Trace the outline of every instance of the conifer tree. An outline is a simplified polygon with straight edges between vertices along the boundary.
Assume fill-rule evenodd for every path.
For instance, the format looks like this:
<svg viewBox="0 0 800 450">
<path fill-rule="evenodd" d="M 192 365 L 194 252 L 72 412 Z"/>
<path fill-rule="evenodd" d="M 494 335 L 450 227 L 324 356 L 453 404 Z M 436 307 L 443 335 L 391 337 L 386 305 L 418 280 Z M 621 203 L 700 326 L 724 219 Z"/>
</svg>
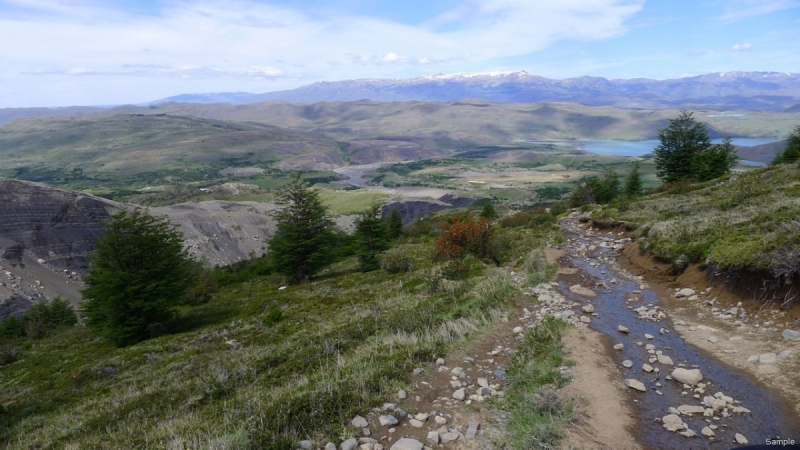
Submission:
<svg viewBox="0 0 800 450">
<path fill-rule="evenodd" d="M 390 239 L 397 239 L 402 235 L 403 225 L 402 221 L 402 217 L 398 209 L 392 209 L 388 219 L 387 234 Z"/>
<path fill-rule="evenodd" d="M 381 218 L 381 212 L 380 205 L 375 204 L 371 206 L 366 210 L 361 213 L 355 222 L 356 254 L 359 260 L 361 270 L 364 272 L 375 270 L 380 267 L 377 255 L 381 252 L 389 249 L 389 242 L 387 238 L 387 231 L 385 223 Z"/>
<path fill-rule="evenodd" d="M 638 160 L 633 162 L 633 163 L 630 171 L 626 179 L 625 184 L 623 191 L 623 194 L 630 197 L 635 197 L 641 195 L 643 188 L 643 183 L 641 178 L 640 169 L 640 165 Z"/>
<path fill-rule="evenodd" d="M 677 119 L 670 119 L 670 124 L 667 128 L 660 130 L 658 134 L 660 143 L 654 150 L 657 176 L 665 182 L 673 182 L 693 178 L 693 165 L 696 155 L 706 150 L 712 145 L 708 135 L 708 129 L 706 125 L 698 122 L 692 117 L 692 113 L 682 111 Z"/>
</svg>

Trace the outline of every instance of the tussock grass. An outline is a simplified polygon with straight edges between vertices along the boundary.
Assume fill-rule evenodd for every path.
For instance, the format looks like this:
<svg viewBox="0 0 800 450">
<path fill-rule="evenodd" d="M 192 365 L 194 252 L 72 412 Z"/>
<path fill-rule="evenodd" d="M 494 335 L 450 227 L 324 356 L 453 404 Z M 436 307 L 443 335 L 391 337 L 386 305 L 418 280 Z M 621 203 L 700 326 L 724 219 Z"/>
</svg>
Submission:
<svg viewBox="0 0 800 450">
<path fill-rule="evenodd" d="M 797 224 L 800 216 L 800 169 L 795 165 L 786 164 L 727 176 L 708 182 L 694 185 L 685 193 L 664 192 L 648 196 L 630 204 L 626 212 L 612 206 L 595 212 L 594 216 L 603 219 L 614 218 L 635 224 L 637 235 L 647 239 L 642 244 L 643 249 L 671 262 L 676 270 L 682 270 L 690 261 L 723 269 L 747 269 L 767 271 L 778 277 L 790 277 L 800 272 L 800 228 Z"/>
</svg>

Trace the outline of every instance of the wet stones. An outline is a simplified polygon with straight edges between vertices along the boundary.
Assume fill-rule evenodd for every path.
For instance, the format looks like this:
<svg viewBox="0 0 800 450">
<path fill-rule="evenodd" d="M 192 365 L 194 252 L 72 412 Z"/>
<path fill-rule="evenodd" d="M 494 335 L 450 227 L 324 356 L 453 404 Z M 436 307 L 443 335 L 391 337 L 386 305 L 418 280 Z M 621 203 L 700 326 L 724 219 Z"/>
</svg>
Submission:
<svg viewBox="0 0 800 450">
<path fill-rule="evenodd" d="M 685 425 L 682 420 L 678 415 L 672 414 L 662 417 L 662 423 L 663 427 L 669 431 L 675 432 L 681 430 L 685 428 Z"/>
<path fill-rule="evenodd" d="M 626 386 L 632 389 L 642 392 L 646 392 L 646 388 L 644 384 L 641 382 L 637 380 L 633 379 L 625 379 L 624 382 Z"/>
<path fill-rule="evenodd" d="M 617 328 L 619 332 L 624 333 L 626 334 L 630 332 L 629 328 L 626 327 L 622 325 L 619 325 Z"/>
<path fill-rule="evenodd" d="M 671 373 L 671 377 L 675 380 L 681 383 L 690 385 L 694 386 L 704 379 L 699 369 L 691 369 L 677 368 Z"/>
</svg>

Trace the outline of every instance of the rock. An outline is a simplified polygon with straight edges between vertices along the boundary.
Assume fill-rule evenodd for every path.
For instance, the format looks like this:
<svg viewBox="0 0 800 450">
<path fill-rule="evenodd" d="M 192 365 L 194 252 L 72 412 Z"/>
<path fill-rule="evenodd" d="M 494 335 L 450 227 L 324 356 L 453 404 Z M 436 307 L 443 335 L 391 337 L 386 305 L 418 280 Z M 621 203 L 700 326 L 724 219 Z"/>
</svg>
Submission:
<svg viewBox="0 0 800 450">
<path fill-rule="evenodd" d="M 717 343 L 719 340 L 718 338 L 714 336 L 710 336 L 708 339 L 709 342 L 713 343 Z"/>
<path fill-rule="evenodd" d="M 737 433 L 735 435 L 735 439 L 736 443 L 744 445 L 744 444 L 748 444 L 749 442 L 746 438 L 746 437 L 741 434 Z"/>
<path fill-rule="evenodd" d="M 309 440 L 303 440 L 298 443 L 298 446 L 303 450 L 313 450 L 313 442 Z"/>
<path fill-rule="evenodd" d="M 645 385 L 637 380 L 633 379 L 624 379 L 624 384 L 628 387 L 635 390 L 643 392 L 646 392 L 646 388 Z"/>
<path fill-rule="evenodd" d="M 500 379 L 504 379 L 505 377 L 505 373 L 503 370 L 498 369 L 493 372 L 494 376 Z"/>
<path fill-rule="evenodd" d="M 427 434 L 427 439 L 426 439 L 429 444 L 435 446 L 439 444 L 440 442 L 440 437 L 438 432 L 436 431 L 432 431 Z"/>
<path fill-rule="evenodd" d="M 747 361 L 750 363 L 757 363 L 759 358 L 759 356 L 757 355 L 753 355 L 749 357 Z"/>
<path fill-rule="evenodd" d="M 684 289 L 679 290 L 675 295 L 676 298 L 680 298 L 689 297 L 696 294 L 696 291 L 692 289 L 688 288 L 684 288 Z"/>
<path fill-rule="evenodd" d="M 447 419 L 445 417 L 441 416 L 436 416 L 434 419 L 435 423 L 439 425 L 443 425 L 447 423 Z"/>
<path fill-rule="evenodd" d="M 695 432 L 692 430 L 688 429 L 685 431 L 684 431 L 677 433 L 685 437 L 692 438 L 690 437 L 695 437 L 697 436 Z"/>
<path fill-rule="evenodd" d="M 423 427 L 424 423 L 424 422 L 421 421 L 413 418 L 408 420 L 409 423 L 412 427 L 419 428 Z"/>
<path fill-rule="evenodd" d="M 399 422 L 397 418 L 396 418 L 392 415 L 381 415 L 383 416 L 379 416 L 379 421 L 382 426 L 384 426 L 391 425 L 389 426 L 397 425 Z"/>
<path fill-rule="evenodd" d="M 629 333 L 630 330 L 626 327 L 621 325 L 619 325 L 617 329 L 621 332 L 624 333 Z"/>
<path fill-rule="evenodd" d="M 624 368 L 630 368 L 633 366 L 633 362 L 629 360 L 624 360 L 622 364 Z"/>
<path fill-rule="evenodd" d="M 589 304 L 582 307 L 582 311 L 588 314 L 590 314 L 594 312 L 595 310 L 594 306 L 591 304 Z"/>
<path fill-rule="evenodd" d="M 452 395 L 453 398 L 457 400 L 462 401 L 466 398 L 466 396 L 464 388 L 463 388 L 456 390 Z"/>
<path fill-rule="evenodd" d="M 475 421 L 470 421 L 468 424 L 468 428 L 466 434 L 465 433 L 465 438 L 470 439 L 476 438 L 475 437 L 480 427 L 479 423 Z"/>
<path fill-rule="evenodd" d="M 760 365 L 769 364 L 773 364 L 777 363 L 777 355 L 774 353 L 767 353 L 759 355 L 758 360 L 758 364 Z"/>
<path fill-rule="evenodd" d="M 715 435 L 714 431 L 710 429 L 710 428 L 706 426 L 701 430 L 701 434 L 704 436 L 709 437 L 714 437 Z"/>
<path fill-rule="evenodd" d="M 369 425 L 366 419 L 362 417 L 357 415 L 352 419 L 351 424 L 354 428 L 365 428 Z"/>
<path fill-rule="evenodd" d="M 661 364 L 666 365 L 674 365 L 674 363 L 670 356 L 659 354 L 656 357 L 658 362 Z"/>
<path fill-rule="evenodd" d="M 703 406 L 691 405 L 682 405 L 677 408 L 680 413 L 684 415 L 701 414 L 705 413 L 705 409 Z"/>
<path fill-rule="evenodd" d="M 414 376 L 418 376 L 422 374 L 424 371 L 424 369 L 422 368 L 415 368 L 412 373 Z"/>
<path fill-rule="evenodd" d="M 612 347 L 616 350 L 623 350 L 624 346 L 624 344 L 620 343 L 618 344 L 616 344 Z"/>
<path fill-rule="evenodd" d="M 653 371 L 653 367 L 648 364 L 643 364 L 642 368 L 645 372 L 649 373 Z"/>
<path fill-rule="evenodd" d="M 339 447 L 340 449 L 341 450 L 354 450 L 356 449 L 358 445 L 358 441 L 354 438 L 350 438 L 341 443 Z"/>
<path fill-rule="evenodd" d="M 456 368 L 452 369 L 451 374 L 458 377 L 462 379 L 466 377 L 466 375 L 464 371 L 461 367 L 454 367 Z"/>
<path fill-rule="evenodd" d="M 441 366 L 445 364 L 445 360 L 442 358 L 438 358 L 435 363 L 436 363 L 437 366 Z"/>
<path fill-rule="evenodd" d="M 583 323 L 587 324 L 591 323 L 591 318 L 588 316 L 581 316 L 580 318 L 580 322 Z"/>
<path fill-rule="evenodd" d="M 789 350 L 785 350 L 783 351 L 777 355 L 777 359 L 785 359 L 790 357 L 791 355 L 791 351 Z"/>
<path fill-rule="evenodd" d="M 482 387 L 488 388 L 489 387 L 488 380 L 487 378 L 478 378 L 477 381 L 478 385 Z"/>
<path fill-rule="evenodd" d="M 711 408 L 715 399 L 714 397 L 710 396 L 705 396 L 703 399 L 703 403 L 707 408 Z"/>
<path fill-rule="evenodd" d="M 441 439 L 441 443 L 444 444 L 457 440 L 458 440 L 459 436 L 459 432 L 447 432 L 440 435 Z"/>
<path fill-rule="evenodd" d="M 725 408 L 727 404 L 724 400 L 720 399 L 714 399 L 711 406 L 710 406 L 715 412 L 720 411 L 721 411 Z"/>
<path fill-rule="evenodd" d="M 516 334 L 520 334 L 524 332 L 524 330 L 522 327 L 518 326 L 514 328 L 513 328 L 512 332 Z"/>
<path fill-rule="evenodd" d="M 663 427 L 670 431 L 674 432 L 680 430 L 684 429 L 684 423 L 678 415 L 672 414 L 663 417 L 662 420 Z"/>
<path fill-rule="evenodd" d="M 785 339 L 795 341 L 800 341 L 800 332 L 795 331 L 790 329 L 784 329 L 782 333 L 782 337 Z"/>
<path fill-rule="evenodd" d="M 420 442 L 415 439 L 409 438 L 401 438 L 392 446 L 390 450 L 423 450 L 424 445 Z"/>
<path fill-rule="evenodd" d="M 595 297 L 596 293 L 590 289 L 584 287 L 580 285 L 574 285 L 569 288 L 570 292 L 580 295 L 588 297 Z"/>
<path fill-rule="evenodd" d="M 401 390 L 398 391 L 398 398 L 402 400 L 407 398 L 407 393 L 406 391 L 401 389 Z"/>
<path fill-rule="evenodd" d="M 688 384 L 693 386 L 697 384 L 704 379 L 699 369 L 692 369 L 676 368 L 671 374 L 672 378 L 677 381 L 684 384 Z"/>
<path fill-rule="evenodd" d="M 654 339 L 654 336 L 649 334 L 646 334 L 644 335 L 646 339 L 650 340 Z"/>
</svg>

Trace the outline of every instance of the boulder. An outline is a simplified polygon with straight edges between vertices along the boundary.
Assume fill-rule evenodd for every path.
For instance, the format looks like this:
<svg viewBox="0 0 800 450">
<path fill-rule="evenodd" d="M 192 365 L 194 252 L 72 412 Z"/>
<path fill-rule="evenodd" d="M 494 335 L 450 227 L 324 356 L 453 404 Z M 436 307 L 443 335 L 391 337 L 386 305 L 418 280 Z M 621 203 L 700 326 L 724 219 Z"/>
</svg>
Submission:
<svg viewBox="0 0 800 450">
<path fill-rule="evenodd" d="M 785 339 L 795 341 L 800 341 L 800 332 L 795 331 L 790 329 L 784 329 L 782 333 L 782 337 Z"/>
<path fill-rule="evenodd" d="M 681 383 L 691 385 L 693 386 L 697 384 L 704 379 L 699 369 L 691 369 L 677 368 L 671 373 L 671 377 L 675 380 Z"/>
</svg>

